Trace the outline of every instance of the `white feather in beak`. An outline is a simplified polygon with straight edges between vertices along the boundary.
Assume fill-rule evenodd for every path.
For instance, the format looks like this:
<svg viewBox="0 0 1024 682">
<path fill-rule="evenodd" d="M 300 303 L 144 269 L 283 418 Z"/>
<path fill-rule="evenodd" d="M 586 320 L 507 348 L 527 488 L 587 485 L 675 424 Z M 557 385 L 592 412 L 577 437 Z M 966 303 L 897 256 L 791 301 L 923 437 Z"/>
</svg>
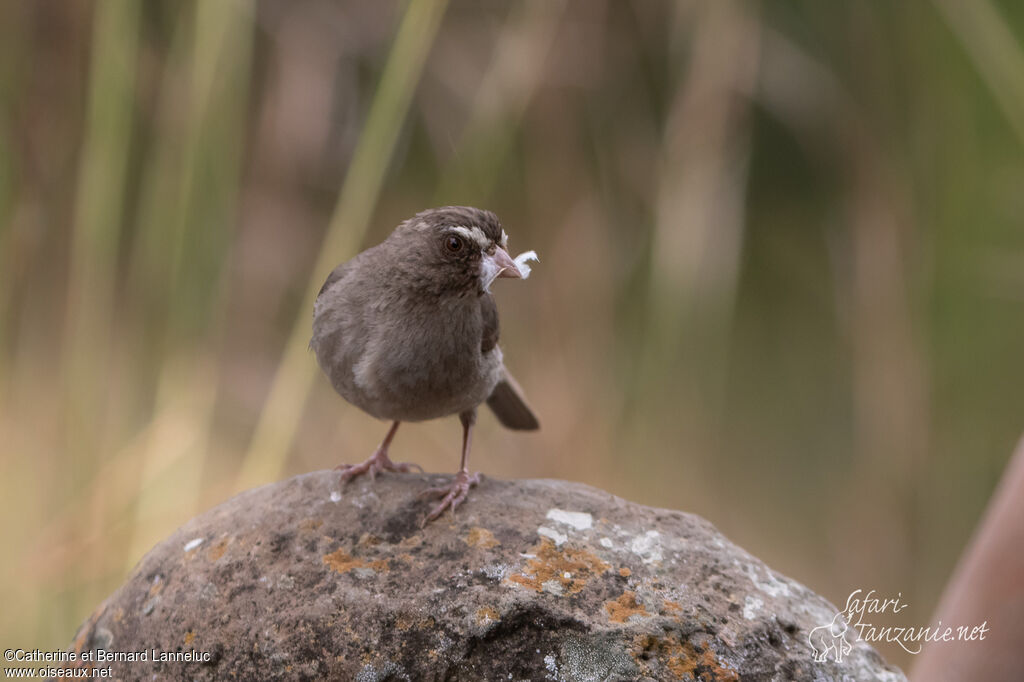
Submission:
<svg viewBox="0 0 1024 682">
<path fill-rule="evenodd" d="M 513 260 L 505 249 L 497 246 L 492 253 L 484 253 L 481 263 L 481 282 L 485 291 L 489 291 L 490 286 L 496 278 L 502 277 L 526 279 L 531 271 L 528 261 L 533 260 L 538 261 L 537 254 L 533 251 L 522 253 Z"/>
<path fill-rule="evenodd" d="M 539 262 L 539 259 L 535 251 L 531 250 L 526 252 L 522 253 L 515 257 L 514 262 L 520 272 L 522 280 L 528 278 L 532 270 L 528 263 L 530 261 Z"/>
</svg>

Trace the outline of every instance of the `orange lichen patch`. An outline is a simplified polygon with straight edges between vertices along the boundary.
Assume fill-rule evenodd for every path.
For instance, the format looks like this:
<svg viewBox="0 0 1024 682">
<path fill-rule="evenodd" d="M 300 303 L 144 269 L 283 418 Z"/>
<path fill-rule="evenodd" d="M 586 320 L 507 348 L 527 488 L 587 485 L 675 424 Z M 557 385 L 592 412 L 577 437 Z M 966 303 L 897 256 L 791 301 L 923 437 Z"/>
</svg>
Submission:
<svg viewBox="0 0 1024 682">
<path fill-rule="evenodd" d="M 739 682 L 740 678 L 737 672 L 720 660 L 714 650 L 710 648 L 697 649 L 690 641 L 680 641 L 671 637 L 656 637 L 649 635 L 641 635 L 634 639 L 634 646 L 631 654 L 645 672 L 651 674 L 650 658 L 655 658 L 677 679 L 695 679 L 704 682 Z"/>
<path fill-rule="evenodd" d="M 163 580 L 156 580 L 150 587 L 147 594 L 151 597 L 157 596 L 162 590 L 165 584 Z"/>
<path fill-rule="evenodd" d="M 195 638 L 196 634 L 192 629 L 186 632 L 184 639 L 184 644 L 187 646 L 191 645 Z"/>
<path fill-rule="evenodd" d="M 609 569 L 609 565 L 589 550 L 569 548 L 559 551 L 552 540 L 544 537 L 540 543 L 532 548 L 531 553 L 535 556 L 529 560 L 521 572 L 508 577 L 506 581 L 540 592 L 549 581 L 556 581 L 565 593 L 574 594 L 580 592 L 591 577 L 602 574 Z"/>
<path fill-rule="evenodd" d="M 124 609 L 119 607 L 113 616 L 113 621 L 116 623 L 121 623 L 123 619 L 125 614 Z"/>
<path fill-rule="evenodd" d="M 672 601 L 668 600 L 664 600 L 662 606 L 662 610 L 664 613 L 675 614 L 682 612 L 682 607 L 679 603 Z"/>
<path fill-rule="evenodd" d="M 623 577 L 628 577 L 630 576 L 632 572 L 630 568 L 626 567 L 622 567 L 619 571 L 619 575 Z"/>
<path fill-rule="evenodd" d="M 478 609 L 476 613 L 476 620 L 479 625 L 486 625 L 494 622 L 498 622 L 501 620 L 500 615 L 494 607 L 485 606 Z"/>
<path fill-rule="evenodd" d="M 668 664 L 669 669 L 675 674 L 682 675 L 688 673 L 701 680 L 713 680 L 717 682 L 739 682 L 740 678 L 737 672 L 719 660 L 714 650 L 709 648 L 698 651 L 688 642 L 683 645 L 684 656 L 674 656 L 669 659 Z"/>
<path fill-rule="evenodd" d="M 435 623 L 434 619 L 430 616 L 422 617 L 418 617 L 408 614 L 402 614 L 397 616 L 394 625 L 397 630 L 404 632 L 412 629 L 423 630 L 432 627 Z"/>
<path fill-rule="evenodd" d="M 394 619 L 394 628 L 400 632 L 408 632 L 411 630 L 426 630 L 435 626 L 433 616 L 427 615 L 418 616 L 413 613 L 401 613 Z"/>
<path fill-rule="evenodd" d="M 298 524 L 300 531 L 307 532 L 312 532 L 317 530 L 323 525 L 323 521 L 321 520 L 311 518 L 307 518 L 299 522 Z"/>
<path fill-rule="evenodd" d="M 208 561 L 214 562 L 220 559 L 224 554 L 228 545 L 228 539 L 223 539 L 209 550 L 207 554 Z"/>
<path fill-rule="evenodd" d="M 369 561 L 359 558 L 355 558 L 346 552 L 342 547 L 337 550 L 322 557 L 323 562 L 333 570 L 339 573 L 345 573 L 354 569 L 361 568 L 369 568 L 376 572 L 384 572 L 390 569 L 387 560 L 373 560 Z"/>
<path fill-rule="evenodd" d="M 472 547 L 476 547 L 485 549 L 499 546 L 500 542 L 496 539 L 492 532 L 487 529 L 480 527 L 472 527 L 463 542 Z"/>
<path fill-rule="evenodd" d="M 644 616 L 649 615 L 646 609 L 642 603 L 637 602 L 635 593 L 627 590 L 622 593 L 618 599 L 610 601 L 604 603 L 604 608 L 608 613 L 610 622 L 621 623 L 625 623 L 631 616 L 638 615 Z"/>
</svg>

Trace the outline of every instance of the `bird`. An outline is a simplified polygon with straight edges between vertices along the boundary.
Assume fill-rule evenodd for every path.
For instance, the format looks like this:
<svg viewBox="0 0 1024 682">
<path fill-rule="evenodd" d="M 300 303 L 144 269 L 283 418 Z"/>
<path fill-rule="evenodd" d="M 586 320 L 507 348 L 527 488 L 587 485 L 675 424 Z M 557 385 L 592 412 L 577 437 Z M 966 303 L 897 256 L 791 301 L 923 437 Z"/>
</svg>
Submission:
<svg viewBox="0 0 1024 682">
<path fill-rule="evenodd" d="M 373 479 L 379 471 L 404 472 L 422 468 L 415 464 L 392 462 L 388 452 L 400 424 L 458 415 L 462 426 L 461 466 L 449 485 L 426 489 L 420 496 L 441 498 L 422 523 L 434 521 L 448 508 L 453 513 L 481 478 L 468 470 L 468 458 L 478 406 L 485 402 L 505 428 L 530 431 L 540 426 L 520 387 L 505 366 L 499 340 L 498 310 L 490 287 L 499 278 L 527 279 L 531 270 L 529 262 L 539 260 L 531 250 L 512 259 L 508 251 L 508 237 L 494 212 L 467 206 L 447 206 L 425 210 L 399 224 L 385 240 L 336 267 L 326 278 L 314 304 L 311 347 L 322 370 L 339 396 L 373 417 L 392 422 L 383 440 L 371 456 L 359 465 L 339 465 L 343 484 L 366 473 Z"/>
</svg>

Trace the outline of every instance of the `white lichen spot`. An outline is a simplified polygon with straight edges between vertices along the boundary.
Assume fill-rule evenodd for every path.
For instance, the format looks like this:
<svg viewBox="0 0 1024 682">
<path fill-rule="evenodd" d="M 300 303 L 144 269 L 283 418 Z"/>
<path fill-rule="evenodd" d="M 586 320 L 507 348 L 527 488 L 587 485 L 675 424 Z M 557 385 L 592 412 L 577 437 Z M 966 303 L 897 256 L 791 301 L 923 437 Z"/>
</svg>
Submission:
<svg viewBox="0 0 1024 682">
<path fill-rule="evenodd" d="M 747 620 L 753 620 L 764 604 L 763 600 L 753 595 L 748 595 L 745 599 L 743 610 L 743 617 Z"/>
<path fill-rule="evenodd" d="M 330 494 L 330 501 L 334 503 L 340 502 L 342 498 L 340 491 L 332 491 Z"/>
<path fill-rule="evenodd" d="M 367 664 L 357 673 L 356 682 L 376 682 L 379 678 L 376 670 L 373 665 Z"/>
<path fill-rule="evenodd" d="M 410 679 L 405 670 L 399 665 L 392 661 L 385 661 L 380 668 L 376 668 L 371 664 L 366 664 L 357 674 L 355 678 L 355 682 L 377 682 L 388 679 Z"/>
<path fill-rule="evenodd" d="M 613 541 L 609 538 L 605 537 L 599 540 L 599 544 L 603 547 L 608 548 L 612 548 L 614 545 Z"/>
<path fill-rule="evenodd" d="M 756 588 L 766 594 L 772 597 L 787 596 L 791 595 L 789 585 L 779 580 L 768 570 L 766 575 L 766 579 L 762 580 L 758 574 L 758 569 L 752 564 L 747 564 L 745 568 L 747 576 Z"/>
<path fill-rule="evenodd" d="M 558 673 L 557 660 L 553 654 L 549 654 L 544 657 L 545 666 L 549 673 L 557 677 Z"/>
<path fill-rule="evenodd" d="M 561 582 L 555 579 L 551 579 L 542 583 L 541 586 L 543 591 L 557 596 L 561 596 L 565 593 Z"/>
<path fill-rule="evenodd" d="M 563 573 L 563 577 L 568 580 L 571 579 L 572 576 L 570 572 L 567 571 Z"/>
<path fill-rule="evenodd" d="M 484 567 L 481 571 L 486 577 L 492 580 L 503 580 L 507 577 L 511 570 L 508 565 L 500 564 L 493 564 Z"/>
<path fill-rule="evenodd" d="M 577 530 L 585 530 L 591 528 L 593 524 L 593 519 L 591 513 L 568 511 L 556 508 L 552 508 L 546 513 L 546 518 L 572 527 Z"/>
<path fill-rule="evenodd" d="M 187 552 L 191 551 L 199 546 L 204 542 L 204 538 L 199 537 L 187 542 L 184 546 L 184 551 Z"/>
<path fill-rule="evenodd" d="M 450 649 L 454 643 L 454 641 L 443 634 L 438 635 L 438 644 L 437 649 L 440 653 L 444 653 Z"/>
<path fill-rule="evenodd" d="M 554 542 L 556 546 L 559 546 L 567 541 L 568 537 L 564 534 L 545 526 L 540 526 L 537 531 L 538 535 L 549 538 Z"/>
<path fill-rule="evenodd" d="M 649 530 L 642 536 L 635 537 L 631 543 L 630 548 L 632 552 L 640 556 L 644 563 L 651 563 L 662 560 L 663 556 L 659 532 L 654 530 Z"/>
</svg>

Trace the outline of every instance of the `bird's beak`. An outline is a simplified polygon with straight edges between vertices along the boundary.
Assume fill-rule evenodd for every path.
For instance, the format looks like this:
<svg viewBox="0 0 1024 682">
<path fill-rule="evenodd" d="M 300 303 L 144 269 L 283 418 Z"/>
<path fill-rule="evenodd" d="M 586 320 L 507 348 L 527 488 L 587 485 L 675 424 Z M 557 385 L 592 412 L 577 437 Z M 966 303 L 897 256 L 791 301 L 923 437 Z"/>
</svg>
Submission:
<svg viewBox="0 0 1024 682">
<path fill-rule="evenodd" d="M 498 277 L 523 278 L 523 274 L 506 250 L 500 247 L 495 247 L 493 253 L 484 253 L 481 265 L 481 281 L 484 289 L 488 290 L 492 282 Z"/>
<path fill-rule="evenodd" d="M 495 265 L 499 268 L 497 277 L 512 278 L 523 278 L 523 275 L 516 263 L 510 256 L 507 251 L 500 247 L 496 247 L 495 253 L 493 257 Z"/>
</svg>

